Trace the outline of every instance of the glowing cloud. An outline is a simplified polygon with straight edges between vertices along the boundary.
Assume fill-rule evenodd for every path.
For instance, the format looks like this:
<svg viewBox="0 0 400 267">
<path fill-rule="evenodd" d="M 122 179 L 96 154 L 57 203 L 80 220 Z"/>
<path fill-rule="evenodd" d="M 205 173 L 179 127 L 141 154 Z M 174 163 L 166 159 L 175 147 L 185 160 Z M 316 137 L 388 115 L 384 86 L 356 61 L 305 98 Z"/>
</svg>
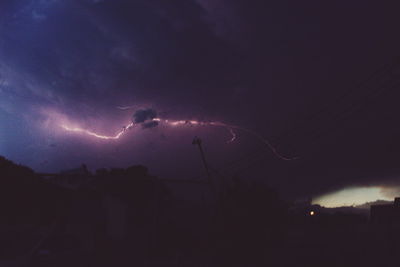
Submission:
<svg viewBox="0 0 400 267">
<path fill-rule="evenodd" d="M 383 194 L 381 187 L 352 187 L 348 188 L 345 188 L 341 190 L 326 194 L 318 197 L 313 200 L 313 204 L 318 204 L 325 207 L 336 207 L 347 206 L 360 205 L 365 203 L 374 201 L 379 200 L 394 200 Z"/>
</svg>

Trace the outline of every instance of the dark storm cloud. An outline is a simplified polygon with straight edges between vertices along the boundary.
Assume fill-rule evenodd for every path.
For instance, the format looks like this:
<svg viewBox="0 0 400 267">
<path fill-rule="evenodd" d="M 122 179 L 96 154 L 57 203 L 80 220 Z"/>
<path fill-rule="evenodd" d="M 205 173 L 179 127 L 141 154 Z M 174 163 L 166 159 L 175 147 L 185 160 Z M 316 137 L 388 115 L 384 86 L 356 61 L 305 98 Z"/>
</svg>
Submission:
<svg viewBox="0 0 400 267">
<path fill-rule="evenodd" d="M 397 141 L 400 130 L 397 126 L 397 94 L 390 95 L 377 104 L 365 107 L 362 92 L 371 90 L 359 90 L 346 102 L 336 102 L 337 98 L 347 92 L 352 86 L 398 54 L 400 39 L 396 34 L 399 18 L 394 4 L 362 1 L 324 3 L 317 1 L 174 0 L 170 1 L 154 0 L 124 0 L 22 1 L 0 0 L 0 98 L 1 126 L 6 124 L 10 132 L 18 131 L 18 135 L 7 134 L 9 151 L 17 158 L 18 141 L 25 140 L 21 125 L 26 117 L 24 128 L 32 129 L 38 115 L 34 111 L 39 107 L 50 107 L 74 119 L 87 116 L 105 118 L 118 107 L 131 106 L 153 106 L 172 117 L 216 119 L 255 130 L 272 141 L 281 153 L 298 155 L 301 159 L 297 162 L 279 163 L 262 170 L 269 175 L 274 182 L 283 184 L 281 178 L 294 189 L 308 194 L 357 183 L 380 183 L 379 173 L 389 172 L 386 177 L 396 177 L 396 160 L 400 145 Z M 156 127 L 156 122 L 145 122 L 156 116 L 154 110 L 142 110 L 133 120 L 146 128 Z M 347 117 L 347 110 L 354 105 L 363 112 Z M 262 165 L 274 161 L 269 154 Z M 17 114 L 19 123 L 12 128 Z M 342 113 L 348 121 L 342 124 Z"/>
<path fill-rule="evenodd" d="M 135 111 L 134 116 L 133 114 L 132 121 L 135 123 L 142 123 L 153 119 L 157 117 L 157 113 L 155 110 L 151 109 L 142 109 Z"/>
<path fill-rule="evenodd" d="M 141 124 L 142 128 L 145 129 L 153 128 L 157 126 L 158 126 L 159 123 L 156 121 L 152 121 L 148 122 L 145 122 Z"/>
<path fill-rule="evenodd" d="M 228 73 L 226 69 L 235 66 L 235 58 L 232 50 L 214 34 L 212 27 L 204 21 L 205 10 L 194 1 L 175 1 L 167 4 L 162 1 L 68 1 L 24 1 L 8 16 L 7 27 L 2 35 L 1 52 L 2 60 L 20 72 L 28 72 L 42 82 L 66 102 L 76 102 L 76 100 L 98 106 L 115 105 L 133 95 L 137 98 L 148 101 L 159 101 L 158 97 L 162 94 L 166 105 L 180 103 L 180 106 L 191 106 L 207 98 L 199 91 L 218 88 L 219 99 L 232 83 L 231 78 L 221 72 Z M 167 97 L 163 94 L 167 90 L 171 93 Z M 207 100 L 203 104 L 208 106 Z"/>
</svg>

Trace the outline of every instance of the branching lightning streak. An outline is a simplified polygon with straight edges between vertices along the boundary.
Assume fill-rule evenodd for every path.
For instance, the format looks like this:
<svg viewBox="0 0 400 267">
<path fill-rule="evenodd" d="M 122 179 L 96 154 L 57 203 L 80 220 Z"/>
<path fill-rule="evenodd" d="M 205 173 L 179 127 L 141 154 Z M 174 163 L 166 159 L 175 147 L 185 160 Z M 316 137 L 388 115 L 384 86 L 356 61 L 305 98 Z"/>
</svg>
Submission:
<svg viewBox="0 0 400 267">
<path fill-rule="evenodd" d="M 135 108 L 135 106 L 118 106 L 115 108 L 122 110 L 127 110 Z"/>
<path fill-rule="evenodd" d="M 233 130 L 232 128 L 228 128 L 230 133 L 232 136 L 232 138 L 231 139 L 227 141 L 227 143 L 231 143 L 236 140 L 236 134 Z"/>
<path fill-rule="evenodd" d="M 62 124 L 61 126 L 64 130 L 72 132 L 81 133 L 91 136 L 101 139 L 110 140 L 114 140 L 118 139 L 123 135 L 125 131 L 133 127 L 134 125 L 135 124 L 131 123 L 130 124 L 126 126 L 114 136 L 109 136 L 98 134 L 94 132 L 78 127 L 70 127 L 66 125 Z"/>
<path fill-rule="evenodd" d="M 219 122 L 209 122 L 210 125 L 216 126 L 225 127 L 229 129 L 233 132 L 233 129 L 235 129 L 243 131 L 248 133 L 254 136 L 261 141 L 272 151 L 275 156 L 282 160 L 289 161 L 298 159 L 298 157 L 294 157 L 292 158 L 286 157 L 280 154 L 274 146 L 266 139 L 256 132 L 245 128 L 233 125 L 231 125 Z"/>
<path fill-rule="evenodd" d="M 166 125 L 177 127 L 186 125 L 193 126 L 208 126 L 221 127 L 229 130 L 230 134 L 232 135 L 231 139 L 226 142 L 231 143 L 236 140 L 237 136 L 234 130 L 238 130 L 246 132 L 254 136 L 265 144 L 271 151 L 275 156 L 282 160 L 288 161 L 298 159 L 297 157 L 292 158 L 286 157 L 280 154 L 277 150 L 268 140 L 264 138 L 258 133 L 248 129 L 237 126 L 215 121 L 205 122 L 207 121 L 187 120 L 172 120 L 157 118 L 153 118 L 151 121 L 162 123 Z M 64 124 L 60 125 L 64 130 L 71 132 L 81 133 L 90 136 L 101 139 L 110 140 L 114 140 L 118 139 L 128 130 L 139 124 L 131 122 L 115 135 L 113 136 L 102 135 L 79 127 L 71 127 Z"/>
<path fill-rule="evenodd" d="M 272 151 L 274 155 L 278 157 L 279 159 L 287 161 L 296 160 L 300 158 L 298 157 L 291 157 L 291 158 L 283 156 L 283 155 L 279 153 L 275 147 L 266 139 L 256 132 L 245 128 L 238 127 L 237 129 L 239 129 L 248 133 L 251 134 L 256 137 L 261 141 Z"/>
</svg>

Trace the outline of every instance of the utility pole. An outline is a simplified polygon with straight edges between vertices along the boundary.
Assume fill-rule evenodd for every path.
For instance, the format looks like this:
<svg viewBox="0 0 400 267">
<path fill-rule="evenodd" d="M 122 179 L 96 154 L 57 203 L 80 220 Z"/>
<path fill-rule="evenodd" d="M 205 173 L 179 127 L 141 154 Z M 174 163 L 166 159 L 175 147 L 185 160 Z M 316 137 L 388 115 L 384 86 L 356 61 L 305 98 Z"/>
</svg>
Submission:
<svg viewBox="0 0 400 267">
<path fill-rule="evenodd" d="M 212 208 L 212 215 L 211 219 L 217 228 L 222 223 L 222 219 L 221 215 L 222 207 L 221 197 L 218 193 L 217 186 L 214 182 L 211 175 L 205 156 L 202 146 L 202 141 L 199 137 L 195 137 L 192 142 L 193 145 L 197 145 L 200 151 L 201 156 L 208 179 L 208 182 L 210 190 L 211 196 L 215 202 L 215 207 L 211 206 Z"/>
<path fill-rule="evenodd" d="M 213 189 L 215 191 L 212 179 L 207 162 L 205 158 L 205 155 L 202 146 L 202 141 L 199 137 L 195 137 L 192 142 L 193 145 L 197 145 L 200 151 L 201 156 L 204 167 L 206 171 L 208 182 Z"/>
</svg>

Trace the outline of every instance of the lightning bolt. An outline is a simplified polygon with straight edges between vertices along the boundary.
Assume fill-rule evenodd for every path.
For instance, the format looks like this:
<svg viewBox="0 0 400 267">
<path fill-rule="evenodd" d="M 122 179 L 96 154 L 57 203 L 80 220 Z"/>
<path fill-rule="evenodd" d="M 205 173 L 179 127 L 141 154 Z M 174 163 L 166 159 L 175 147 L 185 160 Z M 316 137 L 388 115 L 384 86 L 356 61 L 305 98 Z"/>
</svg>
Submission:
<svg viewBox="0 0 400 267">
<path fill-rule="evenodd" d="M 279 153 L 275 147 L 266 139 L 256 132 L 242 127 L 228 124 L 221 122 L 215 121 L 211 121 L 183 120 L 172 120 L 157 118 L 153 118 L 150 122 L 152 121 L 168 125 L 172 127 L 186 126 L 205 126 L 220 127 L 224 128 L 228 130 L 232 136 L 230 140 L 227 141 L 227 143 L 232 143 L 237 139 L 237 135 L 234 130 L 238 130 L 246 132 L 252 135 L 258 139 L 266 145 L 271 151 L 275 156 L 282 160 L 288 161 L 298 159 L 297 157 L 292 158 L 286 157 Z M 72 132 L 79 133 L 94 137 L 99 139 L 108 140 L 116 140 L 122 137 L 126 131 L 132 128 L 138 124 L 131 122 L 121 130 L 112 136 L 102 135 L 88 130 L 83 128 L 77 127 L 71 127 L 65 124 L 61 124 L 60 127 L 68 132 Z"/>
<path fill-rule="evenodd" d="M 128 125 L 123 127 L 123 129 L 113 136 L 109 136 L 98 134 L 94 132 L 78 127 L 70 127 L 64 124 L 59 125 L 65 130 L 70 132 L 81 133 L 85 134 L 89 136 L 95 137 L 100 139 L 109 140 L 114 140 L 118 139 L 123 135 L 125 131 L 133 127 L 134 125 L 135 124 L 131 123 Z"/>
<path fill-rule="evenodd" d="M 118 106 L 115 108 L 122 110 L 127 110 L 135 108 L 135 106 Z"/>
<path fill-rule="evenodd" d="M 236 134 L 233 130 L 232 128 L 228 128 L 229 131 L 232 136 L 232 138 L 231 139 L 227 141 L 227 143 L 231 143 L 236 140 Z"/>
</svg>

